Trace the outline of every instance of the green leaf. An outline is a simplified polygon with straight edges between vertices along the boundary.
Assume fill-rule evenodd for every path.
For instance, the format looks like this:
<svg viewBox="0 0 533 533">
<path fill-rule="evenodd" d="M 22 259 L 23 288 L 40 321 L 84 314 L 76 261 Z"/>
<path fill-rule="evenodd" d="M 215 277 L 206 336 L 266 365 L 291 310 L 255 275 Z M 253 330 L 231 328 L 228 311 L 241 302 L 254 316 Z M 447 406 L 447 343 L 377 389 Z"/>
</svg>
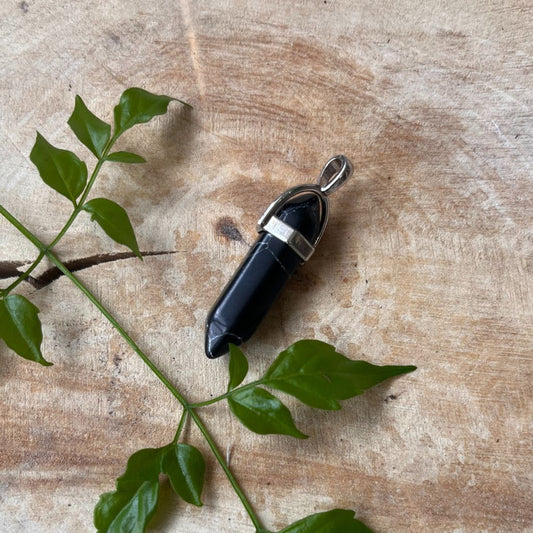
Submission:
<svg viewBox="0 0 533 533">
<path fill-rule="evenodd" d="M 191 107 L 183 101 L 164 95 L 156 95 L 139 88 L 128 88 L 121 96 L 119 104 L 114 108 L 115 128 L 115 135 L 117 136 L 137 124 L 147 122 L 155 116 L 166 113 L 168 105 L 171 101 L 178 101 L 189 107 Z"/>
<path fill-rule="evenodd" d="M 299 431 L 295 426 L 290 412 L 284 404 L 277 398 L 262 388 L 254 387 L 256 388 L 237 391 L 232 395 L 228 399 L 229 406 L 236 417 L 250 430 L 260 434 L 283 434 L 293 436 L 299 438 L 307 438 L 307 436 Z"/>
<path fill-rule="evenodd" d="M 132 225 L 126 212 L 120 205 L 110 200 L 103 198 L 96 198 L 84 204 L 81 208 L 91 214 L 91 219 L 96 221 L 108 235 L 115 241 L 128 247 L 142 260 Z"/>
<path fill-rule="evenodd" d="M 157 503 L 159 486 L 159 474 L 166 473 L 175 492 L 187 502 L 202 506 L 201 496 L 204 480 L 205 462 L 200 452 L 194 447 L 184 444 L 172 443 L 164 447 L 143 449 L 132 454 L 128 460 L 125 472 L 117 479 L 115 491 L 102 494 L 94 510 L 94 524 L 99 533 L 143 532 L 154 512 Z"/>
<path fill-rule="evenodd" d="M 262 381 L 265 386 L 283 391 L 294 396 L 307 405 L 322 409 L 341 409 L 338 400 L 344 400 L 360 394 L 369 388 L 391 377 L 407 373 L 416 370 L 416 366 L 378 366 L 362 361 L 352 361 L 336 351 L 334 347 L 324 342 L 313 340 L 300 340 L 281 353 L 267 371 Z"/>
<path fill-rule="evenodd" d="M 100 119 L 91 112 L 86 106 L 81 97 L 77 95 L 75 99 L 75 107 L 68 121 L 70 127 L 80 141 L 98 158 L 102 156 L 104 149 L 110 138 L 111 126 Z"/>
<path fill-rule="evenodd" d="M 38 317 L 39 309 L 24 297 L 16 294 L 11 294 L 0 300 L 0 336 L 10 348 L 23 358 L 37 362 L 45 366 L 50 366 L 52 363 L 47 362 L 43 357 L 40 348 L 42 340 L 42 336 L 41 323 Z"/>
<path fill-rule="evenodd" d="M 83 190 L 87 180 L 87 168 L 84 162 L 79 159 L 75 154 L 67 150 L 64 150 L 54 147 L 37 131 L 37 137 L 33 148 L 30 155 L 31 160 L 36 166 L 43 181 L 48 185 L 64 196 L 68 198 L 75 204 L 76 200 Z"/>
<path fill-rule="evenodd" d="M 279 533 L 372 533 L 372 531 L 361 522 L 354 518 L 355 511 L 338 509 L 311 515 L 295 523 L 280 531 Z"/>
<path fill-rule="evenodd" d="M 169 478 L 171 484 L 175 492 L 185 501 L 198 506 L 202 506 L 201 497 L 204 482 L 205 466 L 205 461 L 200 451 L 194 447 L 186 444 L 181 443 L 168 446 L 162 464 L 163 471 Z"/>
<path fill-rule="evenodd" d="M 159 481 L 156 479 L 151 479 L 143 482 L 133 494 L 127 493 L 107 493 L 102 495 L 95 511 L 94 520 L 98 533 L 143 533 L 149 521 L 152 517 L 155 511 L 159 495 Z"/>
<path fill-rule="evenodd" d="M 142 482 L 151 479 L 157 479 L 162 470 L 162 461 L 168 447 L 161 447 L 159 448 L 148 448 L 139 450 L 130 456 L 128 460 L 126 470 L 117 480 L 117 489 L 120 491 L 135 492 Z"/>
<path fill-rule="evenodd" d="M 99 533 L 116 532 L 142 532 L 154 512 L 158 497 L 159 483 L 158 477 L 162 470 L 162 461 L 169 446 L 159 448 L 150 448 L 137 451 L 129 458 L 125 472 L 117 480 L 115 491 L 106 493 L 101 496 L 94 510 L 94 524 Z"/>
<path fill-rule="evenodd" d="M 107 156 L 106 159 L 107 161 L 116 162 L 128 163 L 133 164 L 140 163 L 144 163 L 147 161 L 143 157 L 131 152 L 123 151 L 118 151 L 120 152 L 115 152 Z"/>
<path fill-rule="evenodd" d="M 242 351 L 235 345 L 230 343 L 229 346 L 229 352 L 230 356 L 229 361 L 229 375 L 230 377 L 228 387 L 228 391 L 240 385 L 248 373 L 248 362 L 246 357 Z"/>
<path fill-rule="evenodd" d="M 130 500 L 132 495 L 126 492 L 118 492 L 108 492 L 101 495 L 97 504 L 94 510 L 94 524 L 98 532 L 99 533 L 104 533 L 108 531 L 110 526 L 113 521 L 123 508 L 127 505 Z"/>
<path fill-rule="evenodd" d="M 156 478 L 155 480 L 144 481 L 125 506 L 121 510 L 108 528 L 108 533 L 144 533 L 147 525 L 154 513 L 158 501 L 159 493 L 159 482 Z"/>
</svg>

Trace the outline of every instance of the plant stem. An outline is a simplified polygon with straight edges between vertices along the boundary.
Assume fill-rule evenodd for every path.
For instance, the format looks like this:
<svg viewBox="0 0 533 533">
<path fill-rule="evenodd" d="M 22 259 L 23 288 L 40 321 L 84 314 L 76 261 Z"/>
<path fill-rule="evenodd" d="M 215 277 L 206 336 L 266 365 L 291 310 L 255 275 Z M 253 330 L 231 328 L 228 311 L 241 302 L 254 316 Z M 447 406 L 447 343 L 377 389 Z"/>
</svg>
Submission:
<svg viewBox="0 0 533 533">
<path fill-rule="evenodd" d="M 110 150 L 120 135 L 113 135 L 109 140 L 103 150 L 102 155 L 98 160 L 88 182 L 87 183 L 81 196 L 69 218 L 61 230 L 47 248 L 51 250 L 61 239 L 68 230 L 80 212 L 99 172 Z M 42 249 L 37 257 L 24 273 L 23 273 L 7 287 L 0 291 L 3 296 L 7 296 L 13 289 L 26 279 L 39 264 L 46 254 Z"/>
<path fill-rule="evenodd" d="M 225 473 L 234 490 L 241 501 L 257 532 L 261 533 L 265 531 L 246 496 L 228 466 L 206 427 L 195 411 L 193 405 L 188 403 L 181 393 L 176 389 L 158 368 L 133 340 L 112 315 L 91 292 L 70 270 L 66 268 L 56 255 L 29 230 L 0 204 L 0 213 L 43 253 L 71 282 L 75 284 L 86 297 L 92 302 L 143 361 L 165 386 L 184 408 L 175 437 L 173 442 L 177 442 L 186 420 L 187 415 L 190 415 L 207 442 L 215 457 Z M 194 405 L 200 406 L 212 403 L 231 394 L 231 392 L 211 400 Z M 240 388 L 240 390 L 253 386 L 258 382 L 254 382 Z"/>
<path fill-rule="evenodd" d="M 227 464 L 206 427 L 193 408 L 189 405 L 189 411 L 192 418 L 205 439 L 218 462 L 224 471 L 234 490 L 241 501 L 253 524 L 258 532 L 264 531 L 261 524 L 250 503 Z"/>
<path fill-rule="evenodd" d="M 189 410 L 188 409 L 184 409 L 180 418 L 179 424 L 176 432 L 174 437 L 172 441 L 172 443 L 177 443 L 187 420 L 188 414 L 189 414 Z"/>
<path fill-rule="evenodd" d="M 85 286 L 62 264 L 52 251 L 47 251 L 46 255 L 49 257 L 50 261 L 56 265 L 60 271 L 74 283 L 82 292 L 99 310 L 108 320 L 130 346 L 157 377 L 180 403 L 184 408 L 188 409 L 189 404 L 181 394 L 170 382 L 159 369 L 140 348 L 113 316 Z"/>
<path fill-rule="evenodd" d="M 108 320 L 130 346 L 174 396 L 186 409 L 190 406 L 181 394 L 170 382 L 128 334 L 112 315 L 100 302 L 88 288 L 72 273 L 63 264 L 54 253 L 0 204 L 0 213 L 10 222 L 43 253 L 44 253 L 55 266 L 78 287 L 81 291 L 98 309 Z"/>
<path fill-rule="evenodd" d="M 110 150 L 115 143 L 119 136 L 120 135 L 113 135 L 109 140 L 104 148 L 102 155 L 98 160 L 96 165 L 84 190 L 73 212 L 65 224 L 56 237 L 49 246 L 49 250 L 55 246 L 68 230 L 81 210 L 88 196 L 96 178 Z"/>
<path fill-rule="evenodd" d="M 36 237 L 20 222 L 0 204 L 0 214 L 5 218 L 14 226 L 29 240 L 40 250 L 43 255 L 45 255 L 47 248 L 40 240 Z"/>
<path fill-rule="evenodd" d="M 223 394 L 206 401 L 189 404 L 191 408 L 196 408 L 208 406 L 230 397 L 234 394 L 241 391 L 253 388 L 258 385 L 260 385 L 265 381 L 262 379 L 260 379 L 249 383 L 245 385 L 234 389 Z"/>
</svg>

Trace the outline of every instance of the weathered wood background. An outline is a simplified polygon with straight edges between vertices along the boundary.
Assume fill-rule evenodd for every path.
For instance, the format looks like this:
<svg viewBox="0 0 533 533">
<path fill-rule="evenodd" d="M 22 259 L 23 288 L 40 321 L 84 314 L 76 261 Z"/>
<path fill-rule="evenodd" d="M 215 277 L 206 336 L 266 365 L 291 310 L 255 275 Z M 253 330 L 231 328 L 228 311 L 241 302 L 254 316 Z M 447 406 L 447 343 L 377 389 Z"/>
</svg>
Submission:
<svg viewBox="0 0 533 533">
<path fill-rule="evenodd" d="M 533 532 L 532 485 L 532 183 L 532 5 L 526 1 L 376 2 L 372 0 L 124 1 L 3 0 L 0 9 L 0 201 L 48 243 L 69 215 L 69 203 L 43 184 L 28 158 L 37 129 L 52 142 L 90 157 L 65 124 L 78 93 L 98 115 L 109 120 L 120 92 L 131 85 L 180 97 L 195 105 L 191 113 L 173 104 L 168 115 L 129 132 L 119 144 L 147 157 L 145 166 L 105 166 L 94 195 L 111 197 L 128 209 L 143 252 L 162 252 L 144 260 L 120 259 L 105 263 L 90 256 L 123 252 L 83 215 L 56 249 L 64 260 L 89 258 L 79 274 L 188 398 L 200 400 L 224 391 L 227 360 L 208 361 L 203 354 L 204 319 L 211 304 L 255 238 L 255 222 L 269 202 L 287 187 L 314 180 L 328 157 L 343 152 L 355 162 L 355 178 L 332 198 L 332 218 L 318 252 L 293 280 L 247 348 L 253 376 L 259 376 L 280 349 L 303 337 L 328 340 L 349 356 L 383 364 L 416 364 L 419 370 L 345 403 L 342 412 L 317 412 L 290 402 L 298 424 L 312 439 L 254 435 L 233 420 L 225 405 L 205 410 L 204 416 L 267 527 L 280 529 L 303 515 L 336 507 L 351 508 L 376 532 Z M 49 369 L 24 361 L 0 345 L 1 377 L 0 530 L 7 533 L 92 531 L 92 511 L 99 494 L 110 489 L 134 449 L 165 444 L 173 437 L 179 412 L 173 399 L 102 317 L 64 277 L 39 288 L 27 284 L 20 289 L 40 308 L 44 329 L 44 353 L 55 365 Z M 179 502 L 166 487 L 150 531 L 249 532 L 253 530 L 240 504 L 196 430 L 187 435 L 209 458 L 204 508 L 196 509 Z M 4 287 L 16 267 L 25 268 L 37 253 L 3 218 L 0 222 L 0 257 Z"/>
</svg>

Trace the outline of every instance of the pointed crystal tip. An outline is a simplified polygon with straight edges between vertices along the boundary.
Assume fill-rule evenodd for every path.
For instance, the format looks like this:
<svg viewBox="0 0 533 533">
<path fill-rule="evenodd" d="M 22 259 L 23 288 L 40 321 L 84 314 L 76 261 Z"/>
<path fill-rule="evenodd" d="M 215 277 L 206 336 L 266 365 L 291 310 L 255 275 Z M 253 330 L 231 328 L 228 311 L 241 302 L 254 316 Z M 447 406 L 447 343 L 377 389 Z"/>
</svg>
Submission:
<svg viewBox="0 0 533 533">
<path fill-rule="evenodd" d="M 214 319 L 208 322 L 206 329 L 205 346 L 205 352 L 208 358 L 217 358 L 229 352 L 229 344 L 232 343 L 239 346 L 242 342 L 241 338 L 227 331 L 224 326 Z"/>
</svg>

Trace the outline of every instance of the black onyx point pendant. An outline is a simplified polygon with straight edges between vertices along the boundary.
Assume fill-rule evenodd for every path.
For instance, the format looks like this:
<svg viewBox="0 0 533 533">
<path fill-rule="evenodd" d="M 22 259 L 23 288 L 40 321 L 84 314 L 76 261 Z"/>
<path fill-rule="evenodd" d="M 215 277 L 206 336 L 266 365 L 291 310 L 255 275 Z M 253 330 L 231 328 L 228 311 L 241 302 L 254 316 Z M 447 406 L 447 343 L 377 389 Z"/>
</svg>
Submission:
<svg viewBox="0 0 533 533">
<path fill-rule="evenodd" d="M 316 184 L 299 185 L 286 191 L 271 204 L 258 222 L 258 238 L 207 316 L 205 350 L 208 358 L 216 358 L 228 352 L 230 342 L 238 346 L 250 338 L 297 267 L 310 258 L 322 236 L 328 220 L 328 196 L 339 187 L 351 176 L 353 169 L 349 160 L 342 154 L 330 159 L 325 165 Z"/>
</svg>

